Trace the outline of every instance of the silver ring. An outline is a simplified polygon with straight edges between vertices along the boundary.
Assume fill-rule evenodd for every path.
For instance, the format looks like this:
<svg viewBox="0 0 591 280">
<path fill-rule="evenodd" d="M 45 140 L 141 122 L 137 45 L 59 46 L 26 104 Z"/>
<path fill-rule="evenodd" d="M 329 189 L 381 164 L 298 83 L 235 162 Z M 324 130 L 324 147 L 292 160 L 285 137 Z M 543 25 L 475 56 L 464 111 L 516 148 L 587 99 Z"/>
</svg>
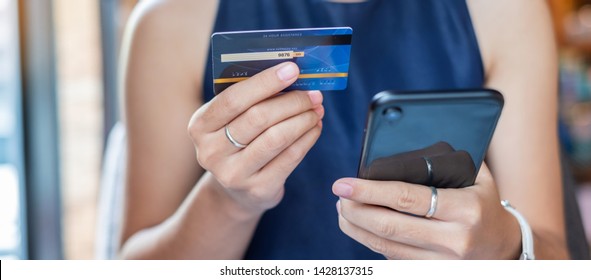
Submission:
<svg viewBox="0 0 591 280">
<path fill-rule="evenodd" d="M 437 207 L 438 197 L 438 193 L 436 188 L 432 186 L 430 187 L 431 191 L 431 198 L 430 207 L 428 211 L 424 217 L 426 218 L 430 218 L 433 217 Z"/>
<path fill-rule="evenodd" d="M 225 134 L 227 138 L 233 146 L 237 147 L 238 148 L 242 149 L 247 147 L 247 145 L 242 144 L 235 140 L 230 133 L 229 129 L 227 124 L 225 127 Z"/>
</svg>

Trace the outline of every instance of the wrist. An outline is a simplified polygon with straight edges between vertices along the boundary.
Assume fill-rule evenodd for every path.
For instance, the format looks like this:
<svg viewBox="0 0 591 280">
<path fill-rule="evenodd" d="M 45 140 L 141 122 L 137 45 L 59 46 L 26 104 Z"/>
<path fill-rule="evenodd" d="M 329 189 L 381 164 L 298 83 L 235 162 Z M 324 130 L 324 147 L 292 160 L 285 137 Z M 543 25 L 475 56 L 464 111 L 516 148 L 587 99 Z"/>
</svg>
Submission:
<svg viewBox="0 0 591 280">
<path fill-rule="evenodd" d="M 496 258 L 508 260 L 518 260 L 522 252 L 522 239 L 521 230 L 518 222 L 513 215 L 512 215 L 507 211 L 503 209 L 502 215 L 504 222 L 505 220 L 503 229 L 504 235 L 503 246 L 500 247 L 502 251 L 497 256 Z"/>
<path fill-rule="evenodd" d="M 258 209 L 241 204 L 237 199 L 226 191 L 210 172 L 206 172 L 201 178 L 198 185 L 212 200 L 215 203 L 216 211 L 223 211 L 231 219 L 241 222 L 247 222 L 260 219 L 265 210 Z"/>
<path fill-rule="evenodd" d="M 511 205 L 508 200 L 502 200 L 501 204 L 508 215 L 512 225 L 508 227 L 511 242 L 508 244 L 517 244 L 517 246 L 513 245 L 510 248 L 509 252 L 511 252 L 509 259 L 534 260 L 535 259 L 534 250 L 534 237 L 530 226 L 524 216 L 513 207 Z M 518 234 L 514 234 L 516 231 Z"/>
</svg>

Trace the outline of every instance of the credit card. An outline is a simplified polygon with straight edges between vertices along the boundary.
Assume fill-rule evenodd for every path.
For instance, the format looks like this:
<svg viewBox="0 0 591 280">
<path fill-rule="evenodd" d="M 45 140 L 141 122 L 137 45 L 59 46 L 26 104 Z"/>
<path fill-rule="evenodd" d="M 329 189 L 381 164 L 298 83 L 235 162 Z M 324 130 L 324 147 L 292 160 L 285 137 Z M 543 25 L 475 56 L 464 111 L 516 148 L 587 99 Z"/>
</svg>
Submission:
<svg viewBox="0 0 591 280">
<path fill-rule="evenodd" d="M 211 38 L 212 48 L 214 93 L 218 94 L 233 84 L 247 79 L 266 69 L 287 61 L 292 61 L 300 67 L 300 74 L 297 80 L 285 91 L 294 90 L 344 90 L 347 86 L 350 58 L 352 31 L 350 27 L 329 28 L 267 30 L 214 33 Z"/>
</svg>

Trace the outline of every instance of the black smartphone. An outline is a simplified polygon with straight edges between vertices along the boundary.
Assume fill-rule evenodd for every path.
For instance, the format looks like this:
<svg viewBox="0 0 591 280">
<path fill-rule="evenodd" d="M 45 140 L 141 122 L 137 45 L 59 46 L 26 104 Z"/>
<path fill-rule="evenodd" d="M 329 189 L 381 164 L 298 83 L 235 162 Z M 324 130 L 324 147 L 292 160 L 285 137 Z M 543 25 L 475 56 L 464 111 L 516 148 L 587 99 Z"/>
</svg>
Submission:
<svg viewBox="0 0 591 280">
<path fill-rule="evenodd" d="M 504 100 L 502 94 L 497 91 L 489 89 L 477 89 L 475 90 L 407 92 L 385 91 L 376 94 L 371 103 L 365 130 L 361 157 L 358 173 L 359 178 L 375 180 L 400 181 L 444 188 L 455 188 L 473 185 L 479 169 L 487 151 L 503 108 Z"/>
</svg>

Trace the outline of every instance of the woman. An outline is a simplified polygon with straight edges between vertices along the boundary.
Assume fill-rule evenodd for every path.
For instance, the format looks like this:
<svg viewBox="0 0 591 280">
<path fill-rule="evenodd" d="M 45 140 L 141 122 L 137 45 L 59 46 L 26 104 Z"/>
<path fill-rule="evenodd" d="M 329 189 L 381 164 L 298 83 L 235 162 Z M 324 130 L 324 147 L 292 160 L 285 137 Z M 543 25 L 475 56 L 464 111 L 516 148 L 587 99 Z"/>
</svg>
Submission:
<svg viewBox="0 0 591 280">
<path fill-rule="evenodd" d="M 521 233 L 518 221 L 500 205 L 500 199 L 507 199 L 524 215 L 533 230 L 536 258 L 567 258 L 556 130 L 556 54 L 548 10 L 544 1 L 480 0 L 454 1 L 368 0 L 272 0 L 169 1 L 142 0 L 132 16 L 123 48 L 123 75 L 125 99 L 125 121 L 128 137 L 126 200 L 120 253 L 122 258 L 191 259 L 358 259 L 517 259 L 521 253 Z M 437 209 L 430 209 L 431 189 L 399 182 L 378 182 L 350 178 L 355 175 L 367 105 L 373 94 L 385 89 L 406 90 L 489 87 L 503 92 L 506 104 L 487 157 L 491 172 L 484 164 L 474 186 L 462 189 L 439 189 Z M 298 68 L 292 63 L 279 64 L 212 97 L 209 38 L 212 31 L 318 27 L 352 26 L 354 34 L 349 86 L 345 92 L 292 92 L 276 95 L 297 79 Z M 247 144 L 244 149 L 228 141 L 227 132 L 235 142 Z M 424 217 L 429 210 L 436 210 L 431 218 Z M 335 209 L 335 194 L 340 197 Z"/>
</svg>

